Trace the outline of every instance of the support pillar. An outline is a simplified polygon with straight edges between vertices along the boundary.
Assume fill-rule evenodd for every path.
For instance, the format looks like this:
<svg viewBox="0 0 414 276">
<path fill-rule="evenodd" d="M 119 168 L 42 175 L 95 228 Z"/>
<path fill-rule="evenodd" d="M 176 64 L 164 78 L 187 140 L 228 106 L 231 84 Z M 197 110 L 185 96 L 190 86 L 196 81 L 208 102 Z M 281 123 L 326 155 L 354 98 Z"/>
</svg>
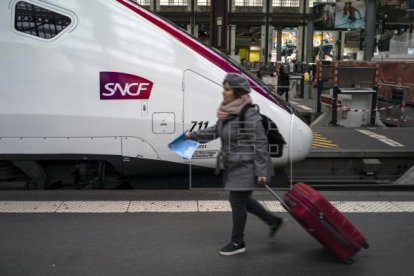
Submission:
<svg viewBox="0 0 414 276">
<path fill-rule="evenodd" d="M 265 45 L 264 52 L 264 60 L 266 64 L 269 62 L 269 33 L 270 15 L 270 8 L 271 2 L 270 0 L 266 0 L 265 3 L 265 10 L 266 8 L 265 15 L 265 32 L 264 36 L 265 42 L 264 40 Z M 262 35 L 262 39 L 263 41 L 263 37 Z"/>
<path fill-rule="evenodd" d="M 227 44 L 227 37 L 228 31 L 227 31 L 229 19 L 228 14 L 228 0 L 217 0 L 211 1 L 210 20 L 210 45 L 223 51 L 223 52 L 227 52 L 228 47 Z"/>
<path fill-rule="evenodd" d="M 188 24 L 187 27 L 187 32 L 198 38 L 198 25 L 196 25 Z"/>
<path fill-rule="evenodd" d="M 307 63 L 311 63 L 315 62 L 313 54 L 313 41 L 314 25 L 313 18 L 308 17 L 311 18 L 307 21 L 306 44 L 306 61 Z"/>
<path fill-rule="evenodd" d="M 301 43 L 297 43 L 296 49 L 297 51 L 296 61 L 305 61 L 305 57 L 304 59 L 305 53 L 306 44 L 305 46 L 306 37 L 305 26 L 304 27 L 303 25 L 298 27 L 298 33 L 297 31 L 298 36 L 297 37 L 297 41 L 301 41 Z"/>
<path fill-rule="evenodd" d="M 282 46 L 282 34 L 283 30 L 282 26 L 278 25 L 280 26 L 277 26 L 277 61 L 281 61 L 281 54 L 282 50 L 281 52 Z"/>
<path fill-rule="evenodd" d="M 335 33 L 336 49 L 336 58 L 337 60 L 341 60 L 343 55 L 343 49 L 342 36 L 343 36 L 342 31 L 339 31 Z"/>
<path fill-rule="evenodd" d="M 188 10 L 189 8 L 190 16 L 190 28 L 189 32 L 193 35 L 197 37 L 198 37 L 198 30 L 196 33 L 195 27 L 196 23 L 195 22 L 195 8 L 196 0 L 190 0 Z"/>
<path fill-rule="evenodd" d="M 268 31 L 266 31 L 266 25 L 261 25 L 260 43 L 261 61 L 266 62 L 267 62 L 267 58 L 266 57 L 267 53 L 267 49 L 266 44 L 267 39 L 266 39 Z"/>
<path fill-rule="evenodd" d="M 376 25 L 376 0 L 367 0 L 366 10 L 365 29 L 364 56 L 364 60 L 371 60 L 374 54 L 375 50 Z"/>
<path fill-rule="evenodd" d="M 303 11 L 302 20 L 302 26 L 299 27 L 299 37 L 301 38 L 301 42 L 298 46 L 300 47 L 297 47 L 297 56 L 298 54 L 297 60 L 304 61 L 305 61 L 305 52 L 306 46 L 305 48 L 306 33 L 305 28 L 306 30 L 306 23 L 308 7 L 308 1 L 306 0 L 302 0 L 304 1 L 300 1 L 300 7 L 299 9 Z"/>
<path fill-rule="evenodd" d="M 236 30 L 236 25 L 229 25 L 228 28 L 228 43 L 229 49 L 228 49 L 231 56 L 234 56 L 235 54 Z"/>
</svg>

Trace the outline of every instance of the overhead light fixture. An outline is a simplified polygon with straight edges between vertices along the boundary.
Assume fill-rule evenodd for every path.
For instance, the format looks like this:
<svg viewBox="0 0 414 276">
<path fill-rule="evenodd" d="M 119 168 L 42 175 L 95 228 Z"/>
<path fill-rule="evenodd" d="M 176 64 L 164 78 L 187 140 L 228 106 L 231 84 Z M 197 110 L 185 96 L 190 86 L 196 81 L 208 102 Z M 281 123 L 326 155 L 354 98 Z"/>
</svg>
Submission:
<svg viewBox="0 0 414 276">
<path fill-rule="evenodd" d="M 255 39 L 256 38 L 252 37 L 251 42 L 251 44 L 255 44 Z"/>
</svg>

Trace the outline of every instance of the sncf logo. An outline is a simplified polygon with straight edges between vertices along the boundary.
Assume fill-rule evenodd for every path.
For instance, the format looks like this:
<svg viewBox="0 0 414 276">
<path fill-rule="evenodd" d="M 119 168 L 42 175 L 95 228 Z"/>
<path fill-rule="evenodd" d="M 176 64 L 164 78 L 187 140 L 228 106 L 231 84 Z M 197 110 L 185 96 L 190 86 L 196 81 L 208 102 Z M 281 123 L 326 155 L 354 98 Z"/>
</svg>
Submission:
<svg viewBox="0 0 414 276">
<path fill-rule="evenodd" d="M 141 77 L 129 74 L 116 72 L 100 72 L 100 99 L 103 100 L 126 99 L 149 99 L 153 84 L 152 82 L 148 80 Z"/>
</svg>

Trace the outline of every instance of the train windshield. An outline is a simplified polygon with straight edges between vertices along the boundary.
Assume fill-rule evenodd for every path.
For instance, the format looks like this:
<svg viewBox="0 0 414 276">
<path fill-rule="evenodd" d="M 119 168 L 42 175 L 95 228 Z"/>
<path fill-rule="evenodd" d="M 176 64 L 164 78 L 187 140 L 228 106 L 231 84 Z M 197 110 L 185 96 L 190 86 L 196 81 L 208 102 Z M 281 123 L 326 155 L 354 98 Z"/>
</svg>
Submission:
<svg viewBox="0 0 414 276">
<path fill-rule="evenodd" d="M 241 72 L 246 75 L 250 77 L 252 79 L 258 84 L 269 94 L 271 93 L 270 91 L 262 80 L 242 66 L 235 61 L 229 56 L 223 52 L 216 48 L 211 47 L 214 51 L 214 52 L 218 54 L 224 58 Z M 193 38 L 197 40 L 201 43 L 205 44 L 204 42 L 193 36 Z"/>
<path fill-rule="evenodd" d="M 277 95 L 271 92 L 267 85 L 259 78 L 251 72 L 237 63 L 231 58 L 226 54 L 215 48 L 212 48 L 215 52 L 224 58 L 235 67 L 242 73 L 246 75 L 256 83 L 261 89 L 262 90 L 266 92 L 267 96 L 267 98 L 276 104 L 283 107 L 289 111 L 290 113 L 294 113 L 294 108 L 288 103 L 286 102 Z M 199 42 L 203 43 L 202 41 Z"/>
<path fill-rule="evenodd" d="M 301 113 L 291 104 L 290 103 L 285 101 L 278 95 L 276 95 L 270 91 L 270 90 L 264 82 L 249 71 L 245 68 L 238 64 L 234 61 L 227 55 L 219 50 L 215 48 L 210 48 L 212 49 L 218 54 L 225 58 L 235 67 L 241 71 L 239 72 L 241 72 L 249 77 L 255 81 L 261 88 L 267 92 L 267 98 L 275 104 L 284 108 L 290 113 L 295 115 L 300 119 L 307 124 L 309 124 L 308 123 Z M 199 41 L 203 44 L 205 42 Z"/>
</svg>

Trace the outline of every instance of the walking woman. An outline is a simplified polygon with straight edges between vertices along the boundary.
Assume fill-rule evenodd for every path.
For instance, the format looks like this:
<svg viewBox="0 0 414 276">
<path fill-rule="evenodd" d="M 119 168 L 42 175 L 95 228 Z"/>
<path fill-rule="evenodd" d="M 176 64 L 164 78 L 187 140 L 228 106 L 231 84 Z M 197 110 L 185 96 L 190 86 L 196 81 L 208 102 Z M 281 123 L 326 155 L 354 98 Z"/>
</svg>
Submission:
<svg viewBox="0 0 414 276">
<path fill-rule="evenodd" d="M 249 94 L 250 88 L 248 81 L 241 74 L 230 73 L 225 76 L 223 83 L 223 100 L 217 111 L 217 124 L 206 129 L 195 132 L 187 132 L 185 135 L 187 139 L 192 139 L 204 144 L 217 138 L 221 138 L 221 149 L 217 163 L 217 170 L 223 170 L 224 184 L 225 189 L 230 191 L 229 200 L 232 210 L 232 218 L 233 224 L 231 241 L 219 251 L 220 255 L 227 256 L 245 252 L 246 248 L 244 234 L 247 216 L 247 212 L 254 214 L 270 226 L 269 236 L 274 236 L 284 223 L 285 220 L 270 213 L 252 197 L 253 189 L 261 183 L 267 183 L 274 174 L 273 166 L 268 151 L 268 144 L 262 123 L 262 119 L 259 113 L 255 108 L 248 108 L 253 103 Z M 243 109 L 245 113 L 244 122 L 240 121 L 239 115 Z"/>
</svg>

